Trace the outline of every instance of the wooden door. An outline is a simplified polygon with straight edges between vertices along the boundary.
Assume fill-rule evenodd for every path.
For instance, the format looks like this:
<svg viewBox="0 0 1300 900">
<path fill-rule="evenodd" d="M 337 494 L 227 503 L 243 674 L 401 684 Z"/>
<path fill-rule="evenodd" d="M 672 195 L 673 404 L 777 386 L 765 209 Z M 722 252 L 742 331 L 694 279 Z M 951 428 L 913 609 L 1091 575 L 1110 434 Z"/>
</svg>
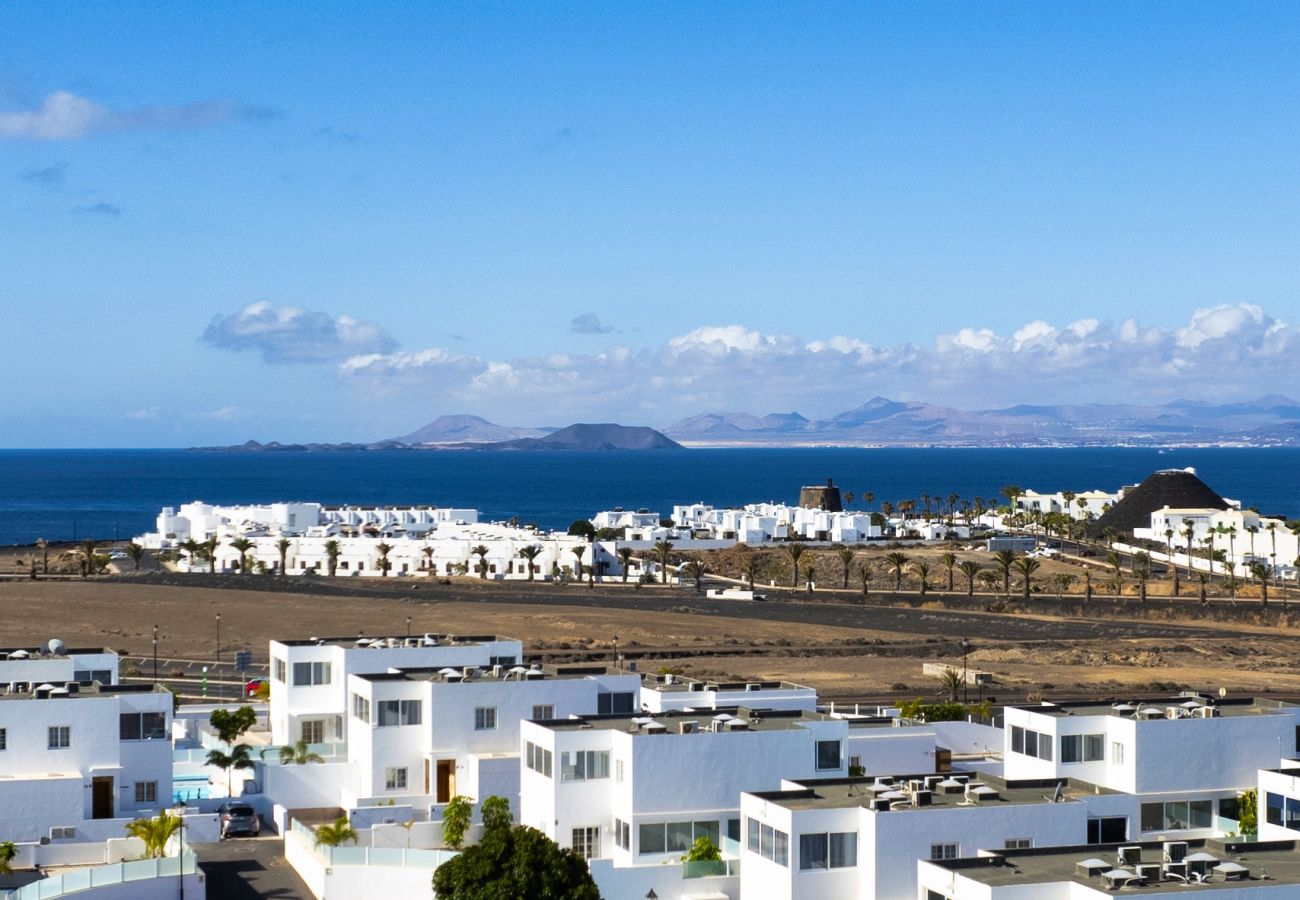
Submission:
<svg viewBox="0 0 1300 900">
<path fill-rule="evenodd" d="M 448 803 L 455 794 L 455 760 L 438 760 L 436 771 L 436 803 Z"/>
</svg>

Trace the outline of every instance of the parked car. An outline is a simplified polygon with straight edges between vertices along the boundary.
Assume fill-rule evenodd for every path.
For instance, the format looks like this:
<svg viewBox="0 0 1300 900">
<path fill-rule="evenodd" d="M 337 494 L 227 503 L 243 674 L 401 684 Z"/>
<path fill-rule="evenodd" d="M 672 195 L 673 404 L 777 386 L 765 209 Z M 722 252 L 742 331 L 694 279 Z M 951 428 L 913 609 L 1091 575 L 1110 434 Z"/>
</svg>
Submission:
<svg viewBox="0 0 1300 900">
<path fill-rule="evenodd" d="M 260 819 L 252 806 L 244 802 L 230 801 L 222 804 L 217 808 L 220 824 L 220 838 L 224 840 L 232 835 L 241 834 L 256 836 L 260 835 Z"/>
</svg>

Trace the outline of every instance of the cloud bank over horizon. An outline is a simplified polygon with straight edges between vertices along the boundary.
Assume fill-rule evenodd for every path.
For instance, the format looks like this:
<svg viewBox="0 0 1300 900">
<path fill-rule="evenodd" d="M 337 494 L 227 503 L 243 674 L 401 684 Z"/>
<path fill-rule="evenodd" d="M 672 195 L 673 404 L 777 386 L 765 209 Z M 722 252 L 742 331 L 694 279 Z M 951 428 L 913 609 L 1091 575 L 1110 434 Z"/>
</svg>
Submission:
<svg viewBox="0 0 1300 900">
<path fill-rule="evenodd" d="M 54 91 L 35 108 L 13 111 L 0 111 L 0 139 L 40 141 L 68 141 L 103 132 L 136 129 L 171 129 L 197 127 L 238 118 L 259 118 L 275 114 L 271 109 L 243 106 L 227 99 L 213 99 L 174 105 L 153 105 L 124 110 L 115 110 L 68 91 Z"/>
<path fill-rule="evenodd" d="M 1172 326 L 1146 325 L 1131 317 L 1117 323 L 1085 318 L 1058 325 L 1036 319 L 1006 335 L 975 326 L 937 335 L 930 346 L 880 344 L 848 335 L 809 339 L 788 333 L 764 333 L 740 324 L 701 326 L 654 346 L 635 348 L 615 343 L 596 353 L 554 353 L 497 360 L 447 348 L 401 349 L 380 325 L 262 302 L 229 316 L 217 316 L 202 337 L 206 343 L 230 350 L 258 350 L 268 364 L 333 363 L 342 388 L 401 402 L 403 395 L 418 399 L 421 409 L 432 392 L 468 411 L 519 422 L 595 417 L 669 423 L 693 414 L 715 411 L 764 412 L 795 409 L 817 417 L 849 408 L 876 394 L 972 409 L 1023 403 L 1164 402 L 1177 399 L 1234 400 L 1285 391 L 1295 375 L 1300 329 L 1249 303 L 1197 308 L 1184 323 Z"/>
</svg>

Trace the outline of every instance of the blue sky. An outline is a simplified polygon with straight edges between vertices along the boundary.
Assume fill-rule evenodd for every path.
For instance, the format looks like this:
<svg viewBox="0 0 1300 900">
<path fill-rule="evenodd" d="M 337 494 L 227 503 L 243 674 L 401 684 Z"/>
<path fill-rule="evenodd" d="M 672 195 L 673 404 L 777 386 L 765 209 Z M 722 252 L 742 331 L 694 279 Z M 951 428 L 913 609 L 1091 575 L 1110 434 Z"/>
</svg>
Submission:
<svg viewBox="0 0 1300 900">
<path fill-rule="evenodd" d="M 610 419 L 661 426 L 705 410 L 839 412 L 878 394 L 974 407 L 1000 403 L 1191 397 L 1236 399 L 1289 388 L 1299 343 L 1300 13 L 1293 4 L 383 4 L 7 4 L 0 6 L 0 350 L 6 367 L 1 446 L 168 446 L 257 439 L 373 439 L 405 432 L 442 413 L 472 412 L 515 425 Z"/>
</svg>

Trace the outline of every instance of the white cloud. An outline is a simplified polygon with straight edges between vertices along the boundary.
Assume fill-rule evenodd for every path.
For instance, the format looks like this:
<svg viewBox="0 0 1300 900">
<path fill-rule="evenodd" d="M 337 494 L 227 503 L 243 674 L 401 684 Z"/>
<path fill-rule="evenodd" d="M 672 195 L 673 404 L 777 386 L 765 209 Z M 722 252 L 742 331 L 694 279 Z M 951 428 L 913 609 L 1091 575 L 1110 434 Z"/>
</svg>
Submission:
<svg viewBox="0 0 1300 900">
<path fill-rule="evenodd" d="M 253 350 L 261 353 L 264 361 L 274 364 L 335 362 L 355 359 L 364 360 L 370 355 L 388 353 L 397 344 L 381 326 L 345 315 L 333 317 L 327 313 L 272 303 L 264 300 L 246 306 L 233 315 L 216 315 L 199 339 L 213 346 L 234 351 Z M 400 360 L 390 364 L 399 367 Z"/>
<path fill-rule="evenodd" d="M 264 118 L 275 113 L 264 108 L 244 107 L 228 100 L 209 100 L 177 105 L 157 105 L 117 111 L 67 91 L 58 91 L 48 95 L 37 107 L 24 110 L 0 112 L 0 138 L 51 141 L 71 140 L 106 131 L 133 129 L 172 129 L 202 126 L 239 117 Z"/>
<path fill-rule="evenodd" d="M 346 360 L 338 369 L 345 382 L 370 390 L 432 389 L 465 408 L 521 421 L 560 421 L 577 416 L 616 416 L 664 424 L 686 415 L 716 409 L 743 409 L 758 413 L 794 407 L 814 416 L 846 409 L 877 393 L 973 408 L 1020 402 L 1107 402 L 1191 398 L 1232 399 L 1270 392 L 1293 379 L 1300 338 L 1297 327 L 1271 318 L 1257 307 L 1242 305 L 1195 311 L 1187 324 L 1176 327 L 1142 326 L 1132 319 L 1117 324 L 1086 318 L 1060 325 L 1034 320 L 1004 336 L 988 328 L 969 327 L 937 336 L 930 347 L 876 345 L 862 338 L 839 336 L 805 341 L 787 334 L 766 334 L 739 324 L 702 326 L 651 348 L 637 350 L 617 344 L 598 354 L 556 355 L 495 360 L 460 354 L 443 348 L 393 353 L 372 353 Z"/>
</svg>

